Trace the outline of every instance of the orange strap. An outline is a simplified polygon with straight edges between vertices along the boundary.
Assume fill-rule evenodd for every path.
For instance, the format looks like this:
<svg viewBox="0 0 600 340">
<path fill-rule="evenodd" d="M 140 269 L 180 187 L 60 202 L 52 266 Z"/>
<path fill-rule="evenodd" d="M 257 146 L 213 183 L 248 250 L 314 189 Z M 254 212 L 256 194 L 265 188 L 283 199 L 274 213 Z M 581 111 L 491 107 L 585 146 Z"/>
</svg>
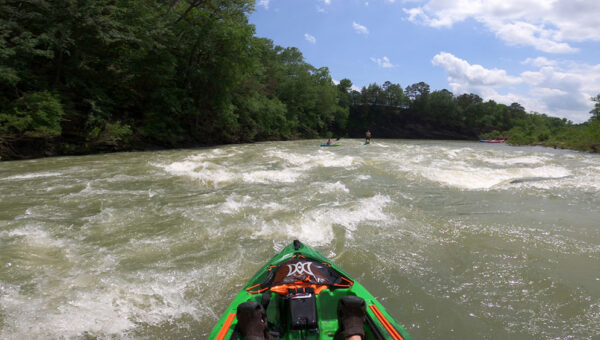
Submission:
<svg viewBox="0 0 600 340">
<path fill-rule="evenodd" d="M 230 313 L 225 321 L 216 338 L 216 340 L 223 340 L 229 329 L 232 323 L 235 318 L 236 314 L 234 313 Z"/>
<path fill-rule="evenodd" d="M 315 295 L 318 295 L 323 289 L 327 288 L 327 285 L 320 285 L 312 284 L 300 281 L 296 281 L 295 283 L 285 284 L 280 285 L 272 287 L 270 288 L 271 292 L 274 292 L 284 296 L 288 293 L 288 289 L 295 289 L 307 287 L 312 288 L 314 289 Z"/>
<path fill-rule="evenodd" d="M 369 306 L 377 318 L 385 328 L 390 335 L 391 335 L 394 340 L 404 340 L 403 338 L 397 331 L 389 322 L 377 307 L 373 304 Z"/>
<path fill-rule="evenodd" d="M 261 283 L 257 284 L 256 284 L 252 286 L 247 288 L 246 290 L 248 291 L 261 285 L 259 284 Z"/>
<path fill-rule="evenodd" d="M 339 287 L 351 287 L 353 285 L 353 281 L 350 280 L 342 276 L 341 278 L 349 283 L 350 284 L 335 284 L 332 286 Z"/>
<path fill-rule="evenodd" d="M 261 286 L 260 282 L 259 284 L 254 285 L 250 287 L 246 288 L 246 291 L 251 294 L 258 294 L 263 292 L 269 289 L 269 287 L 267 287 L 260 289 L 252 291 L 251 289 Z"/>
</svg>

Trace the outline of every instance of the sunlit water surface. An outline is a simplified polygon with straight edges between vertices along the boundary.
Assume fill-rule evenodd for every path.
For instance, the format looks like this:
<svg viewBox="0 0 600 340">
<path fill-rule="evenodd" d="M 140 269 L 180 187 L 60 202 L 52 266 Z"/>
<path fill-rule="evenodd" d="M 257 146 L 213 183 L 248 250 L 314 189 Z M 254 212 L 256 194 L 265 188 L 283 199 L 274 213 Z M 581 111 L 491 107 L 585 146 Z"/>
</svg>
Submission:
<svg viewBox="0 0 600 340">
<path fill-rule="evenodd" d="M 0 163 L 0 339 L 60 338 L 205 338 L 228 304 L 250 276 L 293 239 L 299 239 L 328 256 L 368 288 L 417 339 L 465 338 L 470 339 L 590 339 L 600 333 L 600 159 L 598 155 L 541 148 L 518 148 L 505 145 L 466 142 L 382 140 L 364 147 L 361 140 L 342 140 L 341 147 L 321 148 L 318 140 L 228 146 L 201 149 L 56 158 Z"/>
</svg>

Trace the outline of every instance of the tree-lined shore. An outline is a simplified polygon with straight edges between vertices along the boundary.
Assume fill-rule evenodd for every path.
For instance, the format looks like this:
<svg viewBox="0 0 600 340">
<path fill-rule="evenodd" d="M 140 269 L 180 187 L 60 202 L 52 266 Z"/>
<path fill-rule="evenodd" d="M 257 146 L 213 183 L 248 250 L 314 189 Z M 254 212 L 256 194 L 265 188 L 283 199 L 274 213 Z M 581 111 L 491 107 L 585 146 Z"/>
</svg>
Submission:
<svg viewBox="0 0 600 340">
<path fill-rule="evenodd" d="M 351 101 L 348 131 L 352 137 L 360 137 L 365 126 L 377 132 L 377 136 L 385 138 L 422 138 L 445 139 L 464 139 L 468 140 L 481 139 L 507 138 L 507 142 L 514 145 L 540 145 L 558 148 L 565 148 L 585 151 L 600 152 L 600 95 L 589 99 L 596 104 L 587 123 L 575 124 L 564 118 L 558 118 L 535 112 L 527 112 L 518 102 L 510 105 L 500 104 L 490 100 L 484 102 L 482 98 L 475 94 L 454 95 L 446 89 L 430 92 L 428 84 L 422 82 L 408 86 L 404 92 L 398 84 L 387 82 L 381 86 L 375 83 L 359 91 L 353 91 L 349 94 Z"/>
<path fill-rule="evenodd" d="M 446 90 L 431 92 L 428 84 L 421 82 L 404 87 L 397 83 L 372 84 L 356 92 L 348 78 L 335 84 L 326 67 L 318 68 L 306 63 L 298 48 L 277 46 L 269 39 L 256 37 L 254 27 L 248 23 L 248 15 L 254 8 L 254 0 L 31 0 L 25 1 L 7 0 L 0 4 L 0 154 L 2 160 L 129 150 L 138 150 L 274 140 L 339 136 L 362 137 L 366 128 L 371 129 L 376 137 L 401 138 L 474 139 L 490 136 L 510 136 L 509 142 L 520 144 L 539 144 L 597 152 L 600 144 L 600 95 L 594 98 L 596 106 L 588 123 L 578 124 L 537 113 L 529 113 L 518 103 L 507 105 L 486 101 L 474 94 L 455 95 Z"/>
</svg>

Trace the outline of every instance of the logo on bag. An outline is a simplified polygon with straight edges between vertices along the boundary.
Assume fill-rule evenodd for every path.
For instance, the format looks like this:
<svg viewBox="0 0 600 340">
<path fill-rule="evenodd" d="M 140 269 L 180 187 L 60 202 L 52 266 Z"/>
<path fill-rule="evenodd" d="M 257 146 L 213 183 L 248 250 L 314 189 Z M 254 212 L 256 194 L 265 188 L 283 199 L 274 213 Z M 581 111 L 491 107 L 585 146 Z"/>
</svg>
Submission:
<svg viewBox="0 0 600 340">
<path fill-rule="evenodd" d="M 287 264 L 289 271 L 288 275 L 286 276 L 291 276 L 295 275 L 302 276 L 303 274 L 307 274 L 313 277 L 315 277 L 311 269 L 312 262 L 298 262 L 294 264 Z"/>
</svg>

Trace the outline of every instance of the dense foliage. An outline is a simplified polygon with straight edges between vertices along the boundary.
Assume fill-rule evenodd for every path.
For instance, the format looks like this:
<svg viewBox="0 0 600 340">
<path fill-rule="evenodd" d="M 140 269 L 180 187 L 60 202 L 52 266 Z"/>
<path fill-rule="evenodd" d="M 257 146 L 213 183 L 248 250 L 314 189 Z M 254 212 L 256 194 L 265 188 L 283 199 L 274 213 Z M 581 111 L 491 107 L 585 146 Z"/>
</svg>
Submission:
<svg viewBox="0 0 600 340">
<path fill-rule="evenodd" d="M 349 108 L 338 105 L 338 91 L 326 68 L 317 69 L 306 63 L 298 49 L 275 46 L 271 41 L 254 37 L 254 27 L 248 24 L 247 15 L 253 8 L 254 0 L 9 0 L 0 2 L 0 155 L 7 159 L 50 154 L 73 154 L 155 146 L 166 147 L 322 136 L 333 130 L 343 131 Z"/>
<path fill-rule="evenodd" d="M 298 49 L 275 46 L 271 40 L 255 37 L 254 27 L 248 23 L 247 14 L 253 10 L 254 0 L 3 0 L 0 6 L 0 158 L 7 159 L 134 149 L 336 136 L 361 136 L 368 127 L 378 137 L 476 138 L 486 133 L 511 135 L 513 141 L 521 143 L 553 143 L 558 146 L 592 149 L 598 144 L 599 94 L 590 122 L 580 125 L 538 114 L 527 114 L 519 104 L 505 105 L 488 102 L 473 94 L 454 95 L 445 90 L 431 92 L 428 84 L 421 82 L 404 88 L 388 81 L 382 85 L 372 84 L 358 92 L 352 90 L 352 82 L 345 78 L 335 85 L 327 68 L 316 68 L 306 62 Z"/>
<path fill-rule="evenodd" d="M 463 94 L 456 96 L 446 90 L 430 92 L 429 84 L 421 82 L 406 87 L 404 91 L 400 85 L 387 82 L 382 85 L 371 84 L 360 91 L 351 91 L 351 103 L 348 126 L 350 135 L 356 137 L 363 136 L 365 128 L 372 129 L 378 137 L 391 138 L 485 139 L 507 138 L 509 143 L 519 145 L 540 145 L 597 152 L 600 152 L 600 94 L 591 99 L 596 103 L 589 121 L 582 124 L 574 124 L 570 121 L 533 112 L 528 114 L 518 102 L 508 105 L 500 104 L 490 100 L 485 102 L 476 94 Z"/>
</svg>

